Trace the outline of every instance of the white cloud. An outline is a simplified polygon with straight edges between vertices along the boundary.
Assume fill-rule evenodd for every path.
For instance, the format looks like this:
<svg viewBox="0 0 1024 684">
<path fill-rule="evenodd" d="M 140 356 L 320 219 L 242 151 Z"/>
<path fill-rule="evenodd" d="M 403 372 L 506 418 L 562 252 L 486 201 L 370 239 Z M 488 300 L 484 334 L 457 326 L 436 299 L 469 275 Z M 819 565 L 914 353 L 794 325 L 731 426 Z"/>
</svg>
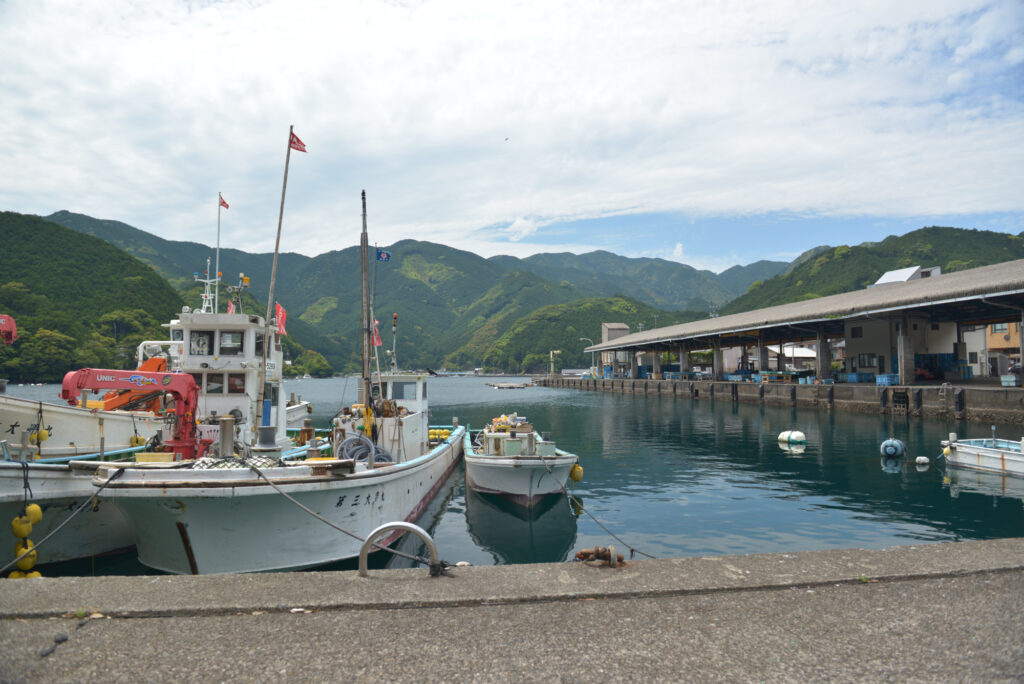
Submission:
<svg viewBox="0 0 1024 684">
<path fill-rule="evenodd" d="M 125 222 L 170 238 L 213 242 L 217 191 L 232 201 L 222 244 L 251 250 L 273 249 L 288 124 L 309 144 L 309 154 L 293 154 L 289 175 L 283 245 L 309 255 L 356 243 L 360 224 L 359 191 L 368 190 L 371 238 L 383 245 L 410 236 L 469 249 L 585 251 L 599 247 L 587 234 L 554 234 L 572 220 L 661 212 L 706 215 L 791 211 L 836 216 L 1024 211 L 1024 110 L 1020 88 L 1022 8 L 1016 0 L 856 1 L 809 5 L 791 0 L 741 4 L 541 2 L 475 4 L 458 0 L 417 3 L 289 1 L 69 3 L 55 0 L 9 0 L 0 5 L 0 127 L 0 208 L 45 214 L 62 208 Z"/>
</svg>

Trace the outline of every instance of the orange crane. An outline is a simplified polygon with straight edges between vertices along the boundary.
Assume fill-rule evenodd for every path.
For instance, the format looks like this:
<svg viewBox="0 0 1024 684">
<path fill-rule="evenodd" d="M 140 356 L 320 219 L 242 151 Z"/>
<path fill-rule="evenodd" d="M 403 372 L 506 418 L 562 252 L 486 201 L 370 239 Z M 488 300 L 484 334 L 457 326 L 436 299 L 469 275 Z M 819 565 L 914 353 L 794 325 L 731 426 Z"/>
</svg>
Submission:
<svg viewBox="0 0 1024 684">
<path fill-rule="evenodd" d="M 136 370 L 132 371 L 87 368 L 69 372 L 63 378 L 61 397 L 72 406 L 76 405 L 82 389 L 137 390 L 171 394 L 174 399 L 174 430 L 172 439 L 165 440 L 164 444 L 176 453 L 176 460 L 190 460 L 200 457 L 208 445 L 205 441 L 200 441 L 197 433 L 195 412 L 198 402 L 199 390 L 192 375 L 182 373 L 169 373 Z"/>
</svg>

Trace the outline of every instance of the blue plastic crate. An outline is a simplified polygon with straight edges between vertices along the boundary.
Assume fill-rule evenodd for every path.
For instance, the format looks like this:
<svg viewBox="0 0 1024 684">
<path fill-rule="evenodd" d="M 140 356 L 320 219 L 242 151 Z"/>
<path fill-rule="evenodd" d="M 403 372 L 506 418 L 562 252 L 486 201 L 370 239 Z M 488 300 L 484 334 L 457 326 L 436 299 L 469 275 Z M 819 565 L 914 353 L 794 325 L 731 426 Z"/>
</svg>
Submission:
<svg viewBox="0 0 1024 684">
<path fill-rule="evenodd" d="M 875 376 L 877 386 L 891 386 L 899 384 L 899 374 L 879 374 Z"/>
</svg>

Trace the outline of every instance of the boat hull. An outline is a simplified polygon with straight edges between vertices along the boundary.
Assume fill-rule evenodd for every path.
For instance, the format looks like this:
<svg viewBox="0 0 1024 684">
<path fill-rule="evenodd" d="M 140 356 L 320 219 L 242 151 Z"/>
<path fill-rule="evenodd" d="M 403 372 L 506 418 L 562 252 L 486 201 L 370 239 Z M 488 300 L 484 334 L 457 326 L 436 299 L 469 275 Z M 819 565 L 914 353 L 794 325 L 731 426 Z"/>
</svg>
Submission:
<svg viewBox="0 0 1024 684">
<path fill-rule="evenodd" d="M 967 440 L 956 440 L 948 442 L 948 452 L 945 456 L 947 463 L 951 466 L 1020 477 L 1024 477 L 1024 454 L 1021 450 L 1021 443 L 1000 439 L 969 439 Z"/>
<path fill-rule="evenodd" d="M 137 435 L 148 440 L 163 427 L 163 421 L 152 412 L 102 411 L 42 402 L 0 395 L 0 428 L 8 442 L 8 451 L 12 458 L 25 460 L 41 458 L 58 458 L 97 453 L 102 449 L 107 452 L 130 448 L 132 438 Z M 40 422 L 49 433 L 49 438 L 38 447 L 30 443 L 29 435 Z"/>
<path fill-rule="evenodd" d="M 109 502 L 99 501 L 80 512 L 38 550 L 38 564 L 42 565 L 113 553 L 128 551 L 134 544 L 130 530 L 119 510 Z M 72 469 L 66 464 L 46 464 L 30 463 L 28 471 L 32 495 L 28 499 L 42 508 L 42 520 L 33 526 L 30 539 L 38 543 L 69 518 L 75 510 L 93 495 L 92 474 L 90 470 Z M 0 519 L 9 520 L 20 514 L 25 501 L 24 484 L 24 468 L 20 462 L 0 462 Z"/>
<path fill-rule="evenodd" d="M 375 528 L 391 521 L 416 521 L 443 484 L 462 454 L 462 428 L 456 429 L 450 438 L 424 455 L 404 463 L 341 475 L 329 473 L 315 464 L 268 468 L 262 472 L 288 495 L 323 518 L 361 538 L 356 539 L 317 521 L 249 470 L 179 470 L 132 468 L 101 493 L 119 508 L 134 536 L 140 562 L 152 568 L 174 574 L 212 574 L 296 570 L 357 557 L 364 538 Z M 93 484 L 101 484 L 113 471 L 101 468 Z M 377 542 L 385 545 L 394 540 L 388 537 Z"/>
</svg>

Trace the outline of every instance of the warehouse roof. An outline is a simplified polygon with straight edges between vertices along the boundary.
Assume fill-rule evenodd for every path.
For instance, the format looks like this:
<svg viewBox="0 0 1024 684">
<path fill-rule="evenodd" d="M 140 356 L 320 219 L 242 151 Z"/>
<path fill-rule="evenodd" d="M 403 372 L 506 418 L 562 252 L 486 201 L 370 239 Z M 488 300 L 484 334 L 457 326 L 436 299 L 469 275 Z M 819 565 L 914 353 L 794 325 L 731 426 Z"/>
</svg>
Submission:
<svg viewBox="0 0 1024 684">
<path fill-rule="evenodd" d="M 1024 306 L 1024 259 L 898 283 L 883 284 L 866 289 L 634 333 L 608 342 L 587 347 L 585 351 L 598 351 L 634 348 L 662 348 L 692 340 L 709 340 L 715 337 L 734 337 L 737 344 L 759 340 L 774 341 L 815 337 L 817 326 L 822 325 L 828 336 L 841 336 L 846 320 L 879 316 L 886 317 L 908 313 L 935 321 L 955 321 L 980 324 L 994 321 L 1019 320 Z"/>
</svg>

